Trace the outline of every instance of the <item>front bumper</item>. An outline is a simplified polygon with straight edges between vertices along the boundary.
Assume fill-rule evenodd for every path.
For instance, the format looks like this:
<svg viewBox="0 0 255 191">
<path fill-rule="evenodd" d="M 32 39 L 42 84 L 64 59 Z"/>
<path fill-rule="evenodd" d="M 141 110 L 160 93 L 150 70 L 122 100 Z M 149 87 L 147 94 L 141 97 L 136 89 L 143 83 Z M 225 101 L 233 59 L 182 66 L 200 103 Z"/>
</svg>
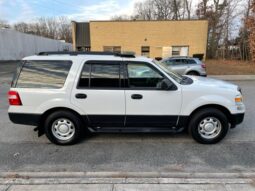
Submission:
<svg viewBox="0 0 255 191">
<path fill-rule="evenodd" d="M 233 128 L 237 125 L 243 122 L 245 113 L 240 113 L 238 114 L 232 114 L 230 119 L 231 127 L 232 128 Z"/>
</svg>

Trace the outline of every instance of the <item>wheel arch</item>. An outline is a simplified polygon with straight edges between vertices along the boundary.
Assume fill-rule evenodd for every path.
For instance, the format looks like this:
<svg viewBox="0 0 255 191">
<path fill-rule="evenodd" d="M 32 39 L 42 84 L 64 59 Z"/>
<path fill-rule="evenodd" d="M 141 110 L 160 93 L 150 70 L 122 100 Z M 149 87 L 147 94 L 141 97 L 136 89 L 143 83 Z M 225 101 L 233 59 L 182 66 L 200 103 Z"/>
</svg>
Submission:
<svg viewBox="0 0 255 191">
<path fill-rule="evenodd" d="M 196 113 L 201 110 L 211 108 L 217 109 L 223 112 L 226 116 L 230 123 L 231 123 L 231 112 L 224 106 L 217 104 L 206 104 L 208 105 L 203 105 L 193 110 L 189 116 L 187 122 L 187 126 L 194 115 Z"/>
<path fill-rule="evenodd" d="M 83 117 L 81 114 L 74 110 L 70 108 L 64 107 L 54 107 L 56 108 L 52 108 L 47 110 L 42 114 L 40 118 L 40 123 L 38 124 L 40 124 L 38 128 L 38 136 L 40 136 L 44 134 L 44 124 L 47 117 L 48 116 L 53 113 L 57 111 L 68 111 L 73 113 L 78 117 L 79 117 L 81 121 L 85 124 L 88 124 L 88 117 Z"/>
<path fill-rule="evenodd" d="M 190 70 L 188 70 L 185 75 L 188 75 L 190 73 L 196 73 L 199 77 L 201 75 L 199 71 L 192 69 Z"/>
</svg>

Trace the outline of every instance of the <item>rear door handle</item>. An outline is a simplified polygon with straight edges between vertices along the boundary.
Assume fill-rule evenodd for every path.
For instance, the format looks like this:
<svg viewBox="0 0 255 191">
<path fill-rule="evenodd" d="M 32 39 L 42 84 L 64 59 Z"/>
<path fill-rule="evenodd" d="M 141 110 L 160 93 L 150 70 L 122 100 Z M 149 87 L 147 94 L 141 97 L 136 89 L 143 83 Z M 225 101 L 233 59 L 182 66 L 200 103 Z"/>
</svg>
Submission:
<svg viewBox="0 0 255 191">
<path fill-rule="evenodd" d="M 134 99 L 142 99 L 144 97 L 142 95 L 138 94 L 135 94 L 131 95 L 131 98 Z"/>
<path fill-rule="evenodd" d="M 86 99 L 87 97 L 87 95 L 85 94 L 79 94 L 81 93 L 77 94 L 74 96 L 78 99 Z"/>
</svg>

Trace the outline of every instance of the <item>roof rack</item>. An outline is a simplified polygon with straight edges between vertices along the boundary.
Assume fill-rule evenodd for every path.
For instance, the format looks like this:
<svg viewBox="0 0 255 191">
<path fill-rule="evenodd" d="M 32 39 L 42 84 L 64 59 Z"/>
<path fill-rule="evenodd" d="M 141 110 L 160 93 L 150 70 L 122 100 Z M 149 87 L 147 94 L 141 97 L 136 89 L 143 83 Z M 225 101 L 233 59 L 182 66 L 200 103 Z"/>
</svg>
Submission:
<svg viewBox="0 0 255 191">
<path fill-rule="evenodd" d="M 90 52 L 80 51 L 52 51 L 48 52 L 42 52 L 38 53 L 38 56 L 42 56 L 57 55 L 69 55 L 73 56 L 82 55 L 103 55 L 124 57 L 135 58 L 135 54 L 132 52 L 115 53 L 111 52 L 100 52 L 94 51 Z"/>
</svg>

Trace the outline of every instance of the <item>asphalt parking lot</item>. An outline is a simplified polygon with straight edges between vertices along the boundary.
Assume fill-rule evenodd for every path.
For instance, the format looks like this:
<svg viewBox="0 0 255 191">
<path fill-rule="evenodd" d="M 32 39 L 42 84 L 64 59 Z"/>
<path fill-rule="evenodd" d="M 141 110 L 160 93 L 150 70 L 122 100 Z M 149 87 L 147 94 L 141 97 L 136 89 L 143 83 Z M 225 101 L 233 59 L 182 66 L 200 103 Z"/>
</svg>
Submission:
<svg viewBox="0 0 255 191">
<path fill-rule="evenodd" d="M 9 120 L 7 112 L 8 106 L 6 94 L 10 85 L 12 73 L 15 68 L 15 64 L 5 63 L 0 63 L 0 171 L 86 171 L 138 171 L 147 172 L 151 171 L 174 172 L 255 172 L 255 105 L 255 81 L 235 81 L 234 83 L 238 84 L 242 87 L 244 95 L 244 99 L 247 109 L 244 122 L 234 129 L 230 130 L 228 135 L 221 143 L 213 145 L 202 145 L 195 142 L 187 134 L 183 133 L 175 135 L 173 134 L 105 134 L 88 136 L 78 145 L 64 147 L 52 145 L 45 136 L 38 138 L 37 133 L 33 131 L 33 127 L 12 124 Z"/>
</svg>

